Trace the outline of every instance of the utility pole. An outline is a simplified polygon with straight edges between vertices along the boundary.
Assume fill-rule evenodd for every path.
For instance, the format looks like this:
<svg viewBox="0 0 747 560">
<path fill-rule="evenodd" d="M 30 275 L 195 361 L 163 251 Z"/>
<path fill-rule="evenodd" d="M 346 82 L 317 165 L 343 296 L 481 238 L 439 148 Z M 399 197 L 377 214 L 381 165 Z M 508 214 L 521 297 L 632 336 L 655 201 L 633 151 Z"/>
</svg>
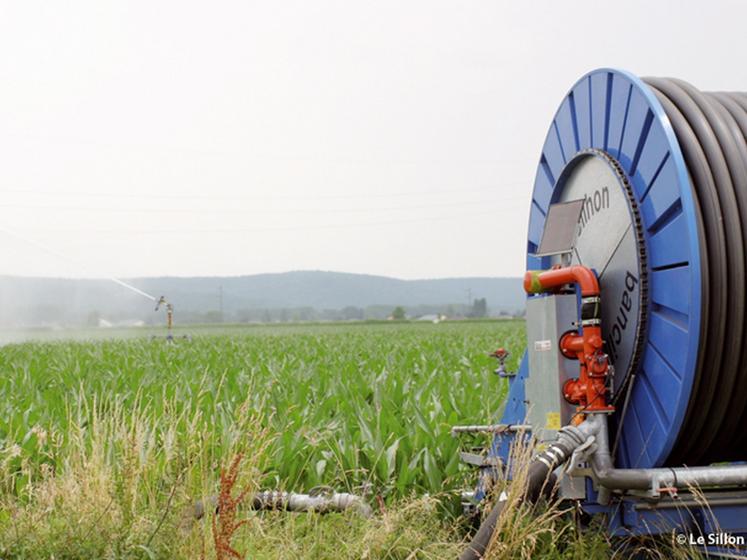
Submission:
<svg viewBox="0 0 747 560">
<path fill-rule="evenodd" d="M 223 288 L 221 284 L 219 287 L 219 308 L 220 322 L 223 323 L 224 321 L 224 307 Z"/>
</svg>

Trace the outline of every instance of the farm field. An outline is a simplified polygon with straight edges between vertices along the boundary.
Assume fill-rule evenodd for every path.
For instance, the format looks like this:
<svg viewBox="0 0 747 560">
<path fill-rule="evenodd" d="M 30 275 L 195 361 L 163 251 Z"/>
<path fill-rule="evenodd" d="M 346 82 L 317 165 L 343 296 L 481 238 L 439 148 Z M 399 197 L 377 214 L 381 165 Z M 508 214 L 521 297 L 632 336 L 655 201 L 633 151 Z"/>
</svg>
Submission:
<svg viewBox="0 0 747 560">
<path fill-rule="evenodd" d="M 306 492 L 317 485 L 328 485 L 340 491 L 369 492 L 369 500 L 384 517 L 364 524 L 343 514 L 323 517 L 262 514 L 289 531 L 338 533 L 335 524 L 353 523 L 349 557 L 361 557 L 364 545 L 370 557 L 409 557 L 386 540 L 365 545 L 365 533 L 385 521 L 398 534 L 393 516 L 409 526 L 408 516 L 427 517 L 432 527 L 402 541 L 405 547 L 435 547 L 450 558 L 461 542 L 451 516 L 458 512 L 458 490 L 472 483 L 469 471 L 458 462 L 459 442 L 448 434 L 451 424 L 478 423 L 495 418 L 506 388 L 492 372 L 495 366 L 487 354 L 502 343 L 513 351 L 511 367 L 515 367 L 523 344 L 523 323 L 515 321 L 450 323 L 338 324 L 185 329 L 194 338 L 169 345 L 134 330 L 123 339 L 31 342 L 5 345 L 0 353 L 0 479 L 3 507 L 0 516 L 0 558 L 190 557 L 213 554 L 210 527 L 204 522 L 185 528 L 185 509 L 196 499 L 218 493 L 220 469 L 242 452 L 238 486 Z M 249 551 L 259 529 L 251 523 L 236 532 L 236 547 Z M 311 552 L 302 544 L 295 557 L 325 557 L 326 552 Z M 175 551 L 174 542 L 183 542 L 184 551 Z M 264 557 L 259 549 L 247 557 Z"/>
<path fill-rule="evenodd" d="M 457 459 L 460 442 L 449 435 L 451 425 L 496 420 L 506 391 L 505 381 L 492 374 L 495 365 L 488 352 L 503 344 L 512 352 L 509 368 L 515 369 L 524 346 L 523 321 L 479 321 L 444 323 L 379 323 L 198 327 L 176 330 L 193 338 L 170 345 L 151 337 L 157 330 L 77 331 L 78 340 L 58 340 L 60 332 L 39 332 L 46 340 L 4 345 L 0 354 L 0 559 L 14 559 L 416 559 L 454 559 L 466 546 L 467 526 L 459 511 L 459 491 L 472 486 L 475 475 Z M 516 505 L 502 518 L 490 559 L 536 558 L 571 559 L 612 557 L 612 550 L 602 531 L 579 532 L 566 505 L 535 511 L 519 503 L 519 491 L 508 490 Z M 236 499 L 243 490 L 279 489 L 303 493 L 321 485 L 365 495 L 374 512 L 369 519 L 352 512 L 317 515 L 243 510 L 195 518 L 195 502 L 224 493 Z M 653 557 L 690 558 L 698 555 L 673 543 L 657 541 L 641 545 Z"/>
</svg>

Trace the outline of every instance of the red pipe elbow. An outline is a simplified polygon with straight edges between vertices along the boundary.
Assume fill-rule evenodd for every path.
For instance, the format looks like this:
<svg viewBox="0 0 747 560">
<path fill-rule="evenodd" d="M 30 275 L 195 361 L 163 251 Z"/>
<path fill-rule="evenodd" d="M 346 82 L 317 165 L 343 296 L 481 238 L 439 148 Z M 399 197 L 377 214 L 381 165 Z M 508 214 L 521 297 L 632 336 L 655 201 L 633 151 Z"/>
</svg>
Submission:
<svg viewBox="0 0 747 560">
<path fill-rule="evenodd" d="M 577 265 L 574 266 L 543 271 L 527 271 L 524 278 L 524 288 L 527 293 L 534 294 L 552 290 L 566 284 L 577 284 L 581 287 L 581 296 L 598 296 L 600 292 L 598 281 L 593 271 L 586 267 Z"/>
</svg>

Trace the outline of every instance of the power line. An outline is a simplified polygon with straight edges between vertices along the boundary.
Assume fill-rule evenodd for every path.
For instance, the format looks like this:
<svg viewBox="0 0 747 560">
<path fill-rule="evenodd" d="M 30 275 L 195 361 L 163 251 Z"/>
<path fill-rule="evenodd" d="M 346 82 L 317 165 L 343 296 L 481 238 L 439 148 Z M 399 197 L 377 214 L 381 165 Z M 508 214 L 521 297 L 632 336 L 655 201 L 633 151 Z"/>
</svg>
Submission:
<svg viewBox="0 0 747 560">
<path fill-rule="evenodd" d="M 194 208 L 171 208 L 167 207 L 147 208 L 140 207 L 134 208 L 84 206 L 37 204 L 0 203 L 0 208 L 11 209 L 46 210 L 81 212 L 136 213 L 151 213 L 162 214 L 166 213 L 189 214 L 236 214 L 245 215 L 252 212 L 264 214 L 271 213 L 295 213 L 308 214 L 309 212 L 329 214 L 350 213 L 388 212 L 458 207 L 462 206 L 499 204 L 503 202 L 517 202 L 526 200 L 529 196 L 522 195 L 518 197 L 504 197 L 500 200 L 477 200 L 434 204 L 416 205 L 404 205 L 384 207 L 344 208 L 270 208 L 222 208 L 218 209 Z"/>
<path fill-rule="evenodd" d="M 177 146 L 171 145 L 116 142 L 56 135 L 58 136 L 11 133 L 4 130 L 0 136 L 50 144 L 58 144 L 90 146 L 109 150 L 152 153 L 156 151 L 207 156 L 229 156 L 233 158 L 239 158 L 243 161 L 314 163 L 353 165 L 375 165 L 380 167 L 386 165 L 415 166 L 419 165 L 424 166 L 447 163 L 465 166 L 470 165 L 489 165 L 496 166 L 523 165 L 525 163 L 516 159 L 476 158 L 454 158 L 432 157 L 425 158 L 381 157 L 346 157 L 311 154 L 288 154 L 284 155 L 263 153 L 259 154 L 242 149 L 232 149 L 200 148 L 192 146 Z"/>
<path fill-rule="evenodd" d="M 421 223 L 425 223 L 449 220 L 454 221 L 462 218 L 479 216 L 496 215 L 495 210 L 489 211 L 436 216 L 419 219 L 397 220 L 335 224 L 314 224 L 283 226 L 244 227 L 238 228 L 178 228 L 156 229 L 118 229 L 112 228 L 90 229 L 31 228 L 26 230 L 38 233 L 77 233 L 100 234 L 144 234 L 148 235 L 175 234 L 220 233 L 237 233 L 287 231 L 317 230 L 328 229 L 347 229 Z"/>
<path fill-rule="evenodd" d="M 499 187 L 493 186 L 482 187 L 446 189 L 442 190 L 406 191 L 387 193 L 382 192 L 337 194 L 328 193 L 310 194 L 237 195 L 203 194 L 185 193 L 171 194 L 110 193 L 91 191 L 8 189 L 0 189 L 0 194 L 14 194 L 38 196 L 39 195 L 61 197 L 77 196 L 82 197 L 112 199 L 169 200 L 269 200 L 287 199 L 294 200 L 343 199 L 399 198 L 416 196 L 427 197 L 439 196 L 449 194 L 461 194 L 491 191 L 495 192 Z M 500 187 L 525 187 L 529 184 L 523 181 L 501 183 Z"/>
</svg>

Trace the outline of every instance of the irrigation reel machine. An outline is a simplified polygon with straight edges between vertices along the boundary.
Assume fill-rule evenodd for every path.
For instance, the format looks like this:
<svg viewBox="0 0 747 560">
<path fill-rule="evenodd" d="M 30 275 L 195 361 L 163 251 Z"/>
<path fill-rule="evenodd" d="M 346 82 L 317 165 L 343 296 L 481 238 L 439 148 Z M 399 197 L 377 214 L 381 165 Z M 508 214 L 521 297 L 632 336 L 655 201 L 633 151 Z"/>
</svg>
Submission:
<svg viewBox="0 0 747 560">
<path fill-rule="evenodd" d="M 510 477 L 510 446 L 515 439 L 530 432 L 540 447 L 529 468 L 525 498 L 535 499 L 549 476 L 558 475 L 558 497 L 575 501 L 584 513 L 602 520 L 611 536 L 672 533 L 692 535 L 697 545 L 745 557 L 747 548 L 739 545 L 747 531 L 747 443 L 747 141 L 747 93 L 703 93 L 687 83 L 674 79 L 640 78 L 619 70 L 599 69 L 581 78 L 564 98 L 552 122 L 541 153 L 532 196 L 527 242 L 526 305 L 527 350 L 515 375 L 498 368 L 509 380 L 509 393 L 500 425 L 456 427 L 456 432 L 487 431 L 494 435 L 486 457 L 465 456 L 480 469 L 480 482 L 468 503 L 481 504 L 490 480 L 498 476 Z M 462 558 L 478 558 L 484 551 L 503 506 L 499 499 Z M 703 494 L 708 504 L 692 496 L 693 487 Z"/>
</svg>

